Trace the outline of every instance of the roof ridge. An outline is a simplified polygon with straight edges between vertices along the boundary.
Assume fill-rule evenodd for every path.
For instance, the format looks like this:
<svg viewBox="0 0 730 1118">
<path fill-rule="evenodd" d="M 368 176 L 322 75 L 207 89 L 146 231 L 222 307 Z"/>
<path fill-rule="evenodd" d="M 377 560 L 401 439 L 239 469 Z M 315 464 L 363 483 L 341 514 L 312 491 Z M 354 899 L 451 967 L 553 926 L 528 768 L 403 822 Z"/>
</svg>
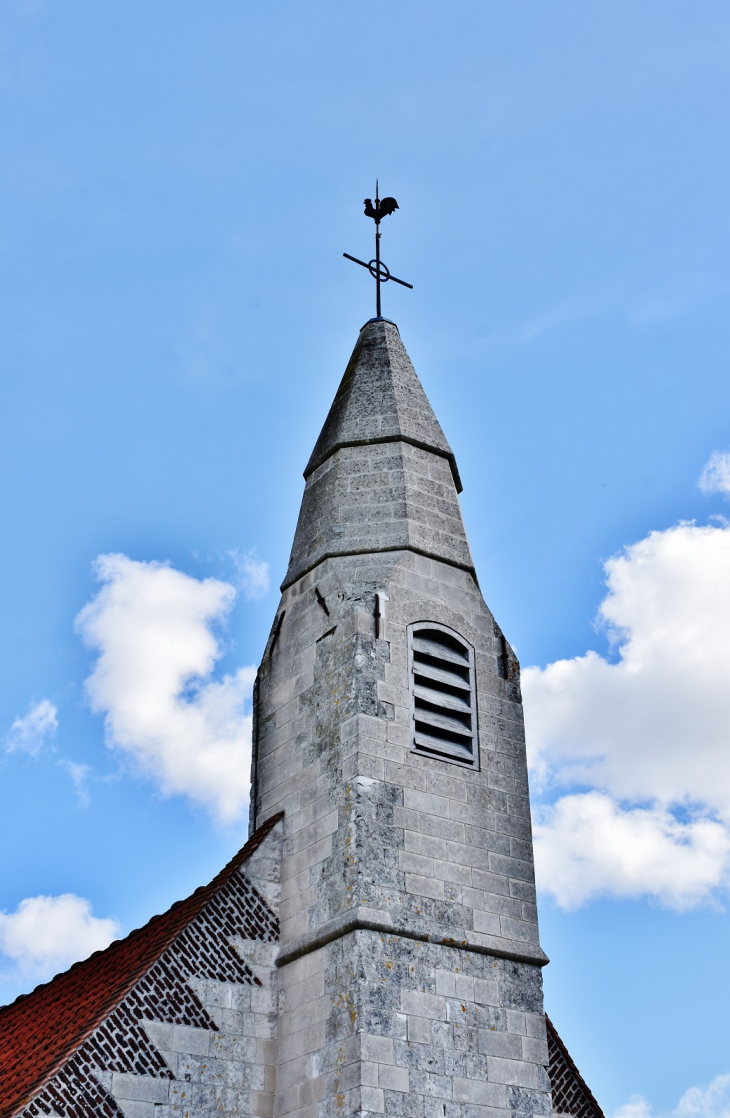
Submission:
<svg viewBox="0 0 730 1118">
<path fill-rule="evenodd" d="M 96 950 L 84 959 L 76 961 L 44 983 L 39 984 L 27 993 L 18 995 L 14 1000 L 0 1007 L 0 1021 L 5 1011 L 31 997 L 37 992 L 50 986 L 58 979 L 71 972 L 86 965 L 89 961 L 109 952 L 141 934 L 153 925 L 197 895 L 213 888 L 217 881 L 221 886 L 238 865 L 254 852 L 262 840 L 283 815 L 283 811 L 273 816 L 258 828 L 242 847 L 207 885 L 199 886 L 187 897 L 173 902 L 164 912 L 153 915 L 146 923 L 132 930 L 125 936 L 114 940 L 105 948 Z M 170 946 L 182 931 L 181 928 L 167 943 L 160 954 Z"/>
<path fill-rule="evenodd" d="M 546 1012 L 545 1017 L 547 1027 L 567 1063 L 589 1100 L 593 1105 L 600 1118 L 605 1118 L 603 1110 L 585 1081 L 553 1023 Z"/>
</svg>

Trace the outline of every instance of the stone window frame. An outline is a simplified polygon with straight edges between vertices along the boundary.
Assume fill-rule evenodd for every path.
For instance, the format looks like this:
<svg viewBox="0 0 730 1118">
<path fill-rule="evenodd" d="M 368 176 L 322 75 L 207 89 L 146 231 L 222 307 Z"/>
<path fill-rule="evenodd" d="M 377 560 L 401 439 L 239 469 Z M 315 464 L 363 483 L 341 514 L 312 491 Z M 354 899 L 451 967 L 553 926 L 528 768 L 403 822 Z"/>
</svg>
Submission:
<svg viewBox="0 0 730 1118">
<path fill-rule="evenodd" d="M 476 771 L 480 770 L 476 673 L 476 658 L 474 646 L 455 629 L 435 621 L 421 620 L 408 625 L 407 633 L 408 655 L 408 680 L 410 707 L 410 752 L 422 757 L 431 758 Z M 414 638 L 423 630 L 442 632 L 462 647 L 465 654 L 463 662 L 458 661 L 458 667 L 466 671 L 466 679 L 462 674 L 460 683 L 453 682 L 454 688 L 469 694 L 469 708 L 461 708 L 460 712 L 471 716 L 471 725 L 468 734 L 463 735 L 471 739 L 472 757 L 460 753 L 456 743 L 450 747 L 445 735 L 443 748 L 439 748 L 437 736 L 426 744 L 423 733 L 417 728 L 418 699 L 427 700 L 423 692 L 431 689 L 416 683 L 416 677 L 414 653 L 422 651 L 414 647 Z M 443 684 L 449 687 L 453 683 L 440 672 L 438 676 L 431 676 Z M 437 659 L 448 659 L 448 651 L 436 654 Z M 448 702 L 451 697 L 445 692 L 443 701 Z M 438 694 L 434 691 L 429 698 Z"/>
</svg>

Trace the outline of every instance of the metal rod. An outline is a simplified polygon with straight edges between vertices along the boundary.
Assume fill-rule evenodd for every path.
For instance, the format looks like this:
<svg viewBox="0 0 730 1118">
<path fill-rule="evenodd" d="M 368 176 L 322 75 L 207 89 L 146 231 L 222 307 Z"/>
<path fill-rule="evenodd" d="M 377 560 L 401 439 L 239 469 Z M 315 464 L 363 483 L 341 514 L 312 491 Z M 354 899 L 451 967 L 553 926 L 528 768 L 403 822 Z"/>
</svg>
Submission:
<svg viewBox="0 0 730 1118">
<path fill-rule="evenodd" d="M 382 317 L 381 312 L 381 289 L 380 266 L 380 236 L 379 225 L 376 225 L 376 315 L 378 318 Z"/>
<path fill-rule="evenodd" d="M 344 257 L 370 270 L 370 263 L 365 262 L 347 253 L 342 252 Z M 390 274 L 386 278 L 406 287 L 413 290 L 413 285 L 406 282 Z"/>
<path fill-rule="evenodd" d="M 342 256 L 352 261 L 357 263 L 362 266 L 369 269 L 369 264 L 344 252 Z"/>
<path fill-rule="evenodd" d="M 391 274 L 388 278 L 393 281 L 410 289 L 413 289 L 413 285 L 408 283 L 405 281 L 399 279 Z"/>
<path fill-rule="evenodd" d="M 380 209 L 379 190 L 379 181 L 376 177 L 376 190 L 375 207 L 378 214 L 375 225 L 376 247 L 376 317 L 381 318 L 381 278 L 380 274 L 381 270 L 380 265 L 380 218 L 379 213 Z"/>
</svg>

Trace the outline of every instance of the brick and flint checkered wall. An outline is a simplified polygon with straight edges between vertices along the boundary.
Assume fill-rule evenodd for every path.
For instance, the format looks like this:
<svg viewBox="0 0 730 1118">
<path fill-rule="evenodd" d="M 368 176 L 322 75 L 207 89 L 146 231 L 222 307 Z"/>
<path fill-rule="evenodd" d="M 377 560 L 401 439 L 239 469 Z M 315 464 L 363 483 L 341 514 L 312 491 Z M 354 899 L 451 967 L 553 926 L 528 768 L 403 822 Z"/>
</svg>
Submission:
<svg viewBox="0 0 730 1118">
<path fill-rule="evenodd" d="M 4 1074 L 0 1081 L 0 1114 L 21 1118 L 240 1118 L 273 1114 L 276 1052 L 278 918 L 281 823 L 276 824 L 253 851 L 194 912 L 154 962 L 108 1015 L 84 1036 L 84 996 L 77 1000 L 78 1027 L 83 1031 L 70 1056 L 36 1089 L 14 1091 L 15 1104 L 9 1104 Z M 42 1068 L 45 1054 L 42 1031 L 67 1028 L 69 995 L 60 986 L 45 1021 L 39 1024 L 37 1059 L 28 1066 L 29 1083 Z M 111 957 L 106 980 L 110 992 L 125 977 L 113 963 L 114 945 L 76 967 L 79 977 Z M 157 923 L 169 923 L 175 908 L 131 936 L 127 942 L 154 939 Z M 22 1018 L 23 1002 L 31 1004 L 34 994 L 13 1006 Z M 99 985 L 99 975 L 89 974 L 89 985 Z M 59 979 L 40 991 L 53 989 Z"/>
</svg>

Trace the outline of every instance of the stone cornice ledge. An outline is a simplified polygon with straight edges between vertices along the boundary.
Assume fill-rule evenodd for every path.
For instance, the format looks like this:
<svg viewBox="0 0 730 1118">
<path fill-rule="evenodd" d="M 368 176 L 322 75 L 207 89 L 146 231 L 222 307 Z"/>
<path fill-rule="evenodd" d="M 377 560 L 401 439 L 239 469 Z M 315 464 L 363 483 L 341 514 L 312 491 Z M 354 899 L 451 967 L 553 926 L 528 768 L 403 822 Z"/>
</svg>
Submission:
<svg viewBox="0 0 730 1118">
<path fill-rule="evenodd" d="M 471 575 L 478 589 L 480 587 L 474 566 L 449 559 L 440 554 L 415 546 L 409 542 L 378 547 L 374 545 L 349 549 L 345 548 L 324 550 L 299 568 L 295 568 L 294 572 L 286 577 L 279 588 L 282 593 L 296 582 L 328 559 L 361 555 L 377 554 L 389 552 L 411 552 L 464 571 Z"/>
<path fill-rule="evenodd" d="M 282 946 L 276 960 L 277 967 L 281 967 L 319 948 L 356 930 L 367 930 L 441 945 L 542 967 L 550 961 L 539 946 L 520 941 L 486 935 L 475 932 L 464 932 L 465 938 L 440 937 L 421 931 L 395 925 L 381 912 L 361 907 L 347 912 L 334 919 Z"/>
<path fill-rule="evenodd" d="M 358 439 L 353 438 L 336 442 L 325 453 L 318 455 L 316 459 L 310 460 L 303 474 L 304 478 L 308 479 L 316 470 L 338 451 L 345 448 L 398 442 L 402 442 L 444 458 L 449 462 L 457 494 L 463 493 L 463 487 L 453 451 L 447 451 L 434 445 L 400 433 L 395 434 Z"/>
</svg>

